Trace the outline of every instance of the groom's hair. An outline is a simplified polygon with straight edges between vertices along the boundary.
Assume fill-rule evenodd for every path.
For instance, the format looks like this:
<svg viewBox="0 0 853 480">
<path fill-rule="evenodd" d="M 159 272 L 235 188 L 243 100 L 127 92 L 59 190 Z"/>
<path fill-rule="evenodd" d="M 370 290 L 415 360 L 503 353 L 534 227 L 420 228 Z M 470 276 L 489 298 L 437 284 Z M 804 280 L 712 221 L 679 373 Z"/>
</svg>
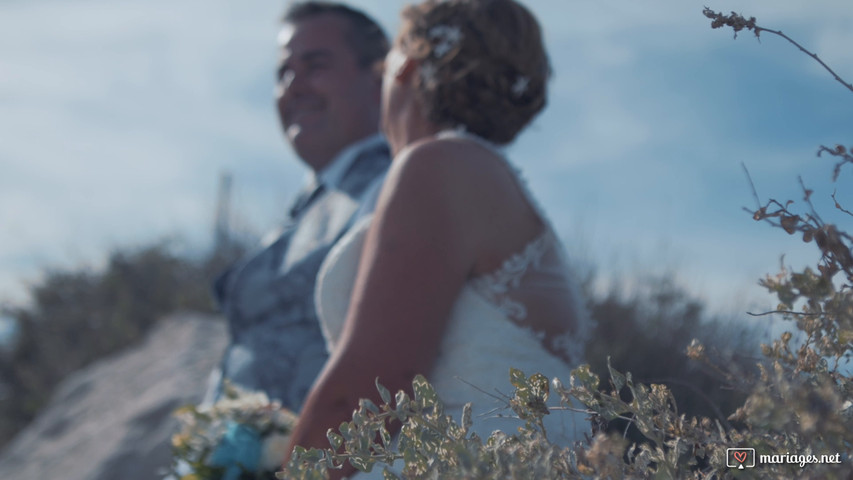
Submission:
<svg viewBox="0 0 853 480">
<path fill-rule="evenodd" d="M 364 68 L 373 67 L 378 62 L 383 61 L 389 49 L 389 42 L 385 33 L 378 23 L 362 11 L 341 3 L 322 1 L 304 1 L 292 3 L 285 12 L 282 18 L 282 23 L 292 24 L 321 15 L 328 14 L 337 15 L 348 23 L 349 29 L 345 33 L 345 37 L 356 55 L 359 66 Z"/>
</svg>

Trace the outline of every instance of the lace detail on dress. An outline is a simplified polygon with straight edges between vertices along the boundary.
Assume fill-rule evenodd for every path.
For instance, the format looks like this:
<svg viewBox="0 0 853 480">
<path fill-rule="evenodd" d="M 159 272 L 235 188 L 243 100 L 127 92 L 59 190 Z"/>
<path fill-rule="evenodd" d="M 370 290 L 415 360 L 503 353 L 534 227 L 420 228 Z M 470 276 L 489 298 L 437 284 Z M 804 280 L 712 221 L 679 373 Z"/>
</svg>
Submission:
<svg viewBox="0 0 853 480">
<path fill-rule="evenodd" d="M 584 318 L 579 318 L 577 330 L 574 332 L 568 331 L 550 338 L 545 343 L 546 348 L 550 351 L 562 357 L 569 363 L 573 365 L 577 365 L 583 362 L 583 356 L 585 349 L 585 345 L 589 335 L 588 321 Z"/>
<path fill-rule="evenodd" d="M 518 288 L 524 275 L 531 267 L 536 269 L 549 246 L 549 233 L 547 229 L 543 234 L 528 243 L 521 252 L 516 253 L 505 260 L 498 269 L 491 273 L 482 275 L 470 281 L 472 287 L 485 298 L 491 302 L 510 318 L 519 323 L 527 317 L 527 310 L 523 303 L 512 299 L 508 294 L 514 289 Z"/>
</svg>

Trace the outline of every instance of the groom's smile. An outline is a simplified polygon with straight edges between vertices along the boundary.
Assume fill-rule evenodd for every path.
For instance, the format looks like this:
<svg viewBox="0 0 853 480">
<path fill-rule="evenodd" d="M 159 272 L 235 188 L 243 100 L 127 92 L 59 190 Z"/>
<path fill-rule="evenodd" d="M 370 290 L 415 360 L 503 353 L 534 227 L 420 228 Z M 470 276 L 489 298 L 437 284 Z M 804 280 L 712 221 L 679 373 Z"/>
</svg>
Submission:
<svg viewBox="0 0 853 480">
<path fill-rule="evenodd" d="M 288 137 L 295 137 L 304 131 L 313 127 L 317 127 L 319 123 L 323 120 L 323 114 L 325 110 L 325 102 L 319 96 L 311 95 L 304 98 L 293 99 L 284 110 L 283 117 L 283 121 Z"/>
</svg>

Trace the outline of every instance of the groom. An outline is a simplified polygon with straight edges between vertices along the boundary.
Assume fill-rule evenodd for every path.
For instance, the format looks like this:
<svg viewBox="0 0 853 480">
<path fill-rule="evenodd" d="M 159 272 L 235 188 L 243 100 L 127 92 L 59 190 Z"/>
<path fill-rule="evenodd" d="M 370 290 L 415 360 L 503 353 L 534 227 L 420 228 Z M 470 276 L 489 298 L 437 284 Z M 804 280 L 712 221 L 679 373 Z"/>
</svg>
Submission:
<svg viewBox="0 0 853 480">
<path fill-rule="evenodd" d="M 314 289 L 318 268 L 333 244 L 359 216 L 372 208 L 379 185 L 390 162 L 388 147 L 378 132 L 382 65 L 389 43 L 378 24 L 361 12 L 341 4 L 310 1 L 291 5 L 285 14 L 279 40 L 281 54 L 276 91 L 278 112 L 287 141 L 312 172 L 289 212 L 289 220 L 273 241 L 261 250 L 228 270 L 214 283 L 214 293 L 229 323 L 230 341 L 219 368 L 213 372 L 205 403 L 220 398 L 224 379 L 240 387 L 259 390 L 297 412 L 328 356 L 314 307 Z"/>
</svg>

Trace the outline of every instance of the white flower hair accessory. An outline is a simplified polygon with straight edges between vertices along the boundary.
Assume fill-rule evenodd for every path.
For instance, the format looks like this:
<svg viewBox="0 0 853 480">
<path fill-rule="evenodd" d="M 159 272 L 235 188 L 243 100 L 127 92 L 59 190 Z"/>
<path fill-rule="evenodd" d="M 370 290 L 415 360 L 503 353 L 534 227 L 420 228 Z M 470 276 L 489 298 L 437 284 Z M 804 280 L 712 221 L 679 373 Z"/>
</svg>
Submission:
<svg viewBox="0 0 853 480">
<path fill-rule="evenodd" d="M 435 79 L 437 71 L 437 67 L 433 63 L 429 62 L 423 62 L 420 67 L 420 73 L 421 79 L 424 84 L 428 84 L 432 83 Z"/>
<path fill-rule="evenodd" d="M 463 36 L 461 30 L 458 26 L 452 26 L 444 24 L 434 26 L 428 30 L 427 35 L 429 40 L 435 44 L 433 51 L 433 55 L 439 59 L 443 57 L 460 43 Z"/>
<path fill-rule="evenodd" d="M 511 87 L 511 91 L 514 97 L 519 97 L 524 94 L 527 90 L 530 82 L 530 78 L 526 76 L 518 76 L 515 81 Z"/>
</svg>

